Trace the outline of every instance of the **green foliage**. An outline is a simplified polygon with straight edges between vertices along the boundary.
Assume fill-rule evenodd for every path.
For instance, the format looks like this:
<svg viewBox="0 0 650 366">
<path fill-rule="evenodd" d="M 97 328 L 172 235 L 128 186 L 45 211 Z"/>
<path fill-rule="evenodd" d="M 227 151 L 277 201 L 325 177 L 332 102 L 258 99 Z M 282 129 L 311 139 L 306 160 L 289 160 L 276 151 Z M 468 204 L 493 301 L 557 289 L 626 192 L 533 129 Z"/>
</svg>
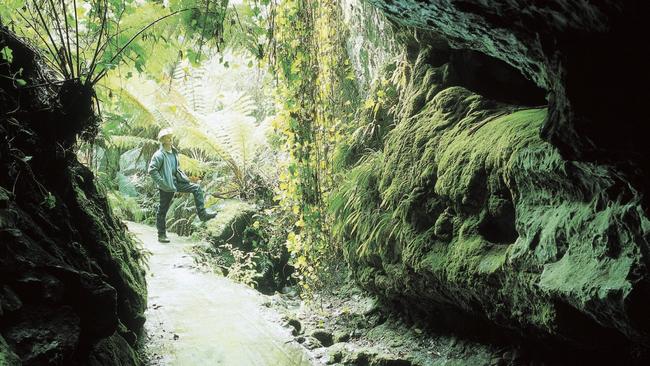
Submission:
<svg viewBox="0 0 650 366">
<path fill-rule="evenodd" d="M 262 52 L 256 41 L 264 34 L 263 19 L 256 4 L 245 2 L 236 7 L 229 6 L 229 0 L 173 0 L 165 2 L 128 0 L 74 0 L 62 1 L 40 0 L 21 1 L 10 0 L 3 2 L 0 21 L 31 41 L 40 48 L 46 62 L 58 73 L 60 78 L 68 80 L 78 80 L 80 84 L 91 86 L 95 84 L 110 72 L 120 73 L 119 66 L 125 63 L 140 73 L 147 70 L 156 75 L 163 71 L 166 63 L 185 58 L 196 64 L 210 54 L 209 49 L 214 46 L 231 45 L 245 49 L 250 48 L 251 54 L 260 59 Z M 236 24 L 240 25 L 238 31 L 227 31 Z M 256 46 L 248 47 L 252 42 Z"/>
<path fill-rule="evenodd" d="M 121 219 L 138 222 L 142 221 L 144 217 L 140 204 L 135 197 L 129 197 L 121 194 L 115 191 L 109 191 L 107 194 L 108 201 L 114 215 Z"/>
<path fill-rule="evenodd" d="M 347 120 L 352 118 L 356 106 L 357 94 L 353 80 L 347 77 L 352 73 L 345 49 L 345 28 L 342 23 L 339 5 L 333 1 L 312 2 L 296 0 L 282 2 L 276 9 L 274 36 L 274 53 L 270 59 L 280 80 L 279 91 L 281 107 L 274 125 L 289 159 L 283 163 L 277 197 L 281 206 L 288 214 L 296 217 L 294 230 L 287 236 L 287 246 L 293 257 L 293 263 L 299 269 L 298 277 L 307 297 L 313 288 L 320 285 L 330 264 L 335 264 L 339 251 L 331 236 L 332 220 L 325 207 L 336 177 L 333 165 L 333 153 L 335 146 L 342 142 Z"/>
<path fill-rule="evenodd" d="M 252 196 L 260 183 L 268 184 L 274 174 L 270 167 L 272 162 L 267 159 L 270 154 L 264 133 L 267 125 L 259 122 L 252 116 L 256 105 L 248 94 L 237 92 L 224 95 L 223 84 L 212 82 L 225 72 L 219 63 L 213 61 L 194 68 L 186 62 L 178 63 L 167 87 L 152 80 L 135 76 L 136 83 L 129 83 L 118 92 L 111 93 L 118 106 L 113 112 L 119 112 L 126 120 L 121 129 L 114 129 L 112 133 L 126 132 L 133 135 L 114 135 L 108 143 L 115 148 L 145 147 L 148 157 L 158 145 L 154 137 L 162 126 L 173 126 L 179 145 L 184 153 L 181 157 L 183 166 L 190 173 L 202 176 L 214 172 L 215 165 L 208 161 L 220 160 L 229 168 L 232 187 L 227 190 L 236 190 L 240 196 Z"/>
<path fill-rule="evenodd" d="M 13 57 L 13 51 L 9 46 L 5 46 L 0 49 L 0 66 L 4 66 L 4 69 L 8 71 L 6 75 L 0 74 L 1 78 L 12 80 L 12 81 L 16 87 L 21 87 L 27 85 L 27 83 L 24 79 L 20 78 L 22 76 L 23 68 L 16 69 L 12 69 Z"/>
<path fill-rule="evenodd" d="M 80 85 L 93 86 L 102 74 L 115 67 L 126 53 L 124 48 L 117 45 L 125 33 L 119 28 L 123 15 L 128 14 L 132 8 L 132 1 L 85 0 L 73 1 L 59 1 L 33 0 L 22 2 L 9 2 L 7 11 L 2 14 L 3 23 L 10 26 L 21 35 L 30 40 L 41 49 L 43 58 L 64 80 L 77 80 Z M 137 32 L 130 32 L 130 37 Z M 126 40 L 122 45 L 128 44 Z"/>
<path fill-rule="evenodd" d="M 252 247 L 261 249 L 273 259 L 278 260 L 284 253 L 285 249 L 285 239 L 292 228 L 294 224 L 287 215 L 286 216 L 279 206 L 272 206 L 253 215 L 253 223 L 245 229 L 244 236 L 245 240 L 249 242 Z"/>
<path fill-rule="evenodd" d="M 56 206 L 56 198 L 51 192 L 47 192 L 47 194 L 44 199 L 42 203 L 42 205 L 46 208 L 51 210 L 52 209 Z"/>
<path fill-rule="evenodd" d="M 6 46 L 1 49 L 0 50 L 0 59 L 10 64 L 13 62 L 13 53 L 12 49 Z"/>
<path fill-rule="evenodd" d="M 235 247 L 230 244 L 224 244 L 222 249 L 229 252 L 232 257 L 232 262 L 227 268 L 227 278 L 237 281 L 251 287 L 254 287 L 258 284 L 256 280 L 260 275 L 256 268 L 255 262 L 257 255 L 256 251 L 250 251 L 246 252 Z"/>
<path fill-rule="evenodd" d="M 138 147 L 145 147 L 149 150 L 157 148 L 159 145 L 158 141 L 150 138 L 146 138 L 137 136 L 125 135 L 112 135 L 109 140 L 107 146 L 117 148 L 123 150 L 127 150 L 132 149 Z"/>
<path fill-rule="evenodd" d="M 345 171 L 365 155 L 374 151 L 378 151 L 383 148 L 385 135 L 391 131 L 395 124 L 395 114 L 397 102 L 397 90 L 393 83 L 383 77 L 373 86 L 372 91 L 363 104 L 357 110 L 353 122 L 346 125 L 346 129 L 342 133 L 344 140 L 336 146 L 334 156 L 334 170 L 339 171 Z"/>
</svg>

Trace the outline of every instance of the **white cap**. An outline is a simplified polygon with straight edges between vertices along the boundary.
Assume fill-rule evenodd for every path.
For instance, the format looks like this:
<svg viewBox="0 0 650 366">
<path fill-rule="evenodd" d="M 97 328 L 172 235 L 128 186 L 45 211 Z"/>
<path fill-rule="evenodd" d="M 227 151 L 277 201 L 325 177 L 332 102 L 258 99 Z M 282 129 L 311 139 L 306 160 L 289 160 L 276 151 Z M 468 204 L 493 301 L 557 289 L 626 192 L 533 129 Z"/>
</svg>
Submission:
<svg viewBox="0 0 650 366">
<path fill-rule="evenodd" d="M 162 128 L 158 134 L 158 140 L 159 140 L 164 136 L 173 134 L 173 132 L 172 128 Z"/>
</svg>

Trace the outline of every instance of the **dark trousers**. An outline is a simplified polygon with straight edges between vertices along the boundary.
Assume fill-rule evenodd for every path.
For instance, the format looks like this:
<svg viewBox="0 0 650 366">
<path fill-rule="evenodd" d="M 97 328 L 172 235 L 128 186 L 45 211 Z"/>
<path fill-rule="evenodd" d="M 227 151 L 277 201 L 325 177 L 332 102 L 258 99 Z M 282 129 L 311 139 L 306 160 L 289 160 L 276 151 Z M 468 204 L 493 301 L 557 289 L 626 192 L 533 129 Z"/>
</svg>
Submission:
<svg viewBox="0 0 650 366">
<path fill-rule="evenodd" d="M 160 196 L 156 219 L 156 224 L 159 237 L 166 235 L 166 216 L 174 196 L 174 192 L 167 192 L 159 189 Z M 176 182 L 175 184 L 178 192 L 188 192 L 193 194 L 195 204 L 198 216 L 202 216 L 205 215 L 205 207 L 204 194 L 200 186 L 194 183 Z"/>
</svg>

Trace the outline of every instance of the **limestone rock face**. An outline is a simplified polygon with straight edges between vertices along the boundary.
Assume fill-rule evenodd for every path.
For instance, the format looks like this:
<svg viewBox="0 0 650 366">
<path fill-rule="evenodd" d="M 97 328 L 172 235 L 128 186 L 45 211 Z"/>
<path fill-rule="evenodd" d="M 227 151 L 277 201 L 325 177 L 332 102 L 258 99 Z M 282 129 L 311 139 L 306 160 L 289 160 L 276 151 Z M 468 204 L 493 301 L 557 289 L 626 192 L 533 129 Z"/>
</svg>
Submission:
<svg viewBox="0 0 650 366">
<path fill-rule="evenodd" d="M 142 253 L 127 234 L 124 225 L 112 216 L 105 197 L 95 186 L 93 174 L 78 162 L 72 147 L 78 134 L 84 134 L 84 126 L 92 125 L 93 112 L 78 95 L 86 96 L 89 92 L 74 84 L 60 88 L 53 86 L 16 90 L 11 81 L 0 79 L 0 228 L 0 363 L 32 365 L 79 365 L 98 364 L 94 360 L 103 359 L 102 365 L 140 365 L 133 350 L 144 321 L 143 312 L 147 304 Z M 9 46 L 15 55 L 12 64 L 1 67 L 22 68 L 27 83 L 40 84 L 46 82 L 40 75 L 48 73 L 41 67 L 36 54 L 2 27 L 0 31 L 0 47 Z"/>
<path fill-rule="evenodd" d="M 526 100 L 534 101 L 535 90 L 524 84 L 501 95 L 488 88 L 483 93 L 493 96 L 489 99 L 474 91 L 508 70 L 496 64 L 472 77 L 454 77 L 453 70 L 470 70 L 483 63 L 482 56 L 462 57 L 463 51 L 450 50 L 441 42 L 430 42 L 411 58 L 407 54 L 386 70 L 387 85 L 378 86 L 373 95 L 387 95 L 365 123 L 386 125 L 380 118 L 389 118 L 395 127 L 383 136 L 380 143 L 371 135 L 353 141 L 351 151 L 375 150 L 349 159 L 351 169 L 331 203 L 338 217 L 335 230 L 342 234 L 352 268 L 358 281 L 403 311 L 425 317 L 430 324 L 475 336 L 479 334 L 546 345 L 546 351 L 556 346 L 585 351 L 595 359 L 615 354 L 622 360 L 646 357 L 650 342 L 650 319 L 645 310 L 650 303 L 649 251 L 650 221 L 642 206 L 643 196 L 617 167 L 590 162 L 565 160 L 558 148 L 540 138 L 539 131 L 547 119 L 550 107 L 522 107 Z"/>
<path fill-rule="evenodd" d="M 641 44 L 646 44 L 649 33 L 644 19 L 650 9 L 650 2 L 631 0 L 620 1 L 608 0 L 593 2 L 558 0 L 535 2 L 519 0 L 452 0 L 432 1 L 410 0 L 368 0 L 396 22 L 441 33 L 455 48 L 475 50 L 507 62 L 548 92 L 549 112 L 542 126 L 542 137 L 558 148 L 566 159 L 618 164 L 629 176 L 638 191 L 650 185 L 650 147 L 643 132 L 646 118 L 642 112 L 650 95 L 648 88 L 639 89 L 633 85 L 647 85 L 650 81 L 650 73 L 646 72 L 650 60 Z"/>
</svg>

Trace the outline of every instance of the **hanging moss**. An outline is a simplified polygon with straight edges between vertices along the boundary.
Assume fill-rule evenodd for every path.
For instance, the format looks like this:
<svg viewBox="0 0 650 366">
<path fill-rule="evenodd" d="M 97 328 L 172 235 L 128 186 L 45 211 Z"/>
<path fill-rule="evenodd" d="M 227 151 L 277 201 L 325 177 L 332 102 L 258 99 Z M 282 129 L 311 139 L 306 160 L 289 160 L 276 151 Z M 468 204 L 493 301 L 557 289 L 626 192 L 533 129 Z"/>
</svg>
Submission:
<svg viewBox="0 0 650 366">
<path fill-rule="evenodd" d="M 649 222 L 639 203 L 641 198 L 613 168 L 564 160 L 555 148 L 540 139 L 539 132 L 547 116 L 546 108 L 523 108 L 490 101 L 461 87 L 437 87 L 435 95 L 423 97 L 422 91 L 431 90 L 432 84 L 424 75 L 437 73 L 429 64 L 423 63 L 416 66 L 399 65 L 386 79 L 396 80 L 396 127 L 385 136 L 382 147 L 360 159 L 351 169 L 333 197 L 331 207 L 337 218 L 336 234 L 347 243 L 346 253 L 359 282 L 388 300 L 425 315 L 430 321 L 439 323 L 441 312 L 450 319 L 473 319 L 475 325 L 484 321 L 504 331 L 563 341 L 582 347 L 629 347 L 633 344 L 643 344 L 650 331 L 650 323 L 639 319 L 637 308 L 648 298 L 645 250 L 648 246 Z"/>
</svg>

